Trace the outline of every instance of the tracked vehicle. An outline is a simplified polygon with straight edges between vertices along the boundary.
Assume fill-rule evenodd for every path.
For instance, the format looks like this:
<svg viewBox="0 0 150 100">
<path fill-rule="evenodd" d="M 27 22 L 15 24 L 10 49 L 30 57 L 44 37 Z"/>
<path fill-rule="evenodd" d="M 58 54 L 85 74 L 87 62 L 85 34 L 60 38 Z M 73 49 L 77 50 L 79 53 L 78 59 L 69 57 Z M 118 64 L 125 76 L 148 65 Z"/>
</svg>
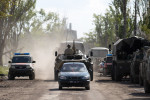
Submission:
<svg viewBox="0 0 150 100">
<path fill-rule="evenodd" d="M 73 55 L 67 55 L 63 53 L 58 53 L 56 50 L 55 54 L 56 58 L 55 60 L 54 75 L 54 80 L 56 80 L 57 82 L 58 78 L 58 74 L 60 70 L 61 69 L 63 64 L 67 62 L 81 62 L 85 64 L 87 68 L 90 75 L 90 79 L 92 82 L 93 78 L 93 65 L 90 58 L 86 57 L 83 52 L 85 51 L 84 48 L 84 46 L 82 42 L 76 41 L 73 42 L 69 41 L 71 42 L 67 42 L 67 44 L 71 44 L 74 51 Z M 64 47 L 64 44 L 66 48 L 66 43 L 61 43 L 61 47 L 62 46 Z M 60 47 L 61 51 L 62 50 L 61 52 L 63 52 L 65 51 L 61 49 L 63 48 Z M 60 51 L 59 49 L 58 51 Z"/>
</svg>

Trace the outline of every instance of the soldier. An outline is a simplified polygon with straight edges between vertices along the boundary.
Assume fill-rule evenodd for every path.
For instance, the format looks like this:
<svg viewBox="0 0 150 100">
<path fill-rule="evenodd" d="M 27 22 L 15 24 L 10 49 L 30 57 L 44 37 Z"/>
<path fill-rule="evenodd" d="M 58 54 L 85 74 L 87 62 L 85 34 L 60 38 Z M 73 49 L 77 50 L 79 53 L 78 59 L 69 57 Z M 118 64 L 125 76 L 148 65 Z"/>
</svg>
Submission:
<svg viewBox="0 0 150 100">
<path fill-rule="evenodd" d="M 68 43 L 67 47 L 69 48 L 66 49 L 64 54 L 69 55 L 73 55 L 74 52 L 73 51 L 71 48 L 71 47 Z"/>
</svg>

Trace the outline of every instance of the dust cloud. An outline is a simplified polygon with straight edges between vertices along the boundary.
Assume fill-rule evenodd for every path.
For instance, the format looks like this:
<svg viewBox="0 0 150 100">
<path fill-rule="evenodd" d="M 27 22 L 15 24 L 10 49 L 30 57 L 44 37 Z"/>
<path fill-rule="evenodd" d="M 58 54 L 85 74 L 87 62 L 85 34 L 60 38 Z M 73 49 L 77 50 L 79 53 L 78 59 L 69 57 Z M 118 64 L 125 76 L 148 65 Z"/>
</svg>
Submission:
<svg viewBox="0 0 150 100">
<path fill-rule="evenodd" d="M 58 48 L 60 43 L 61 42 L 65 40 L 61 37 L 57 38 L 53 38 L 48 36 L 34 36 L 34 37 L 30 35 L 28 36 L 24 37 L 26 38 L 21 39 L 20 44 L 20 48 L 24 47 L 23 48 L 21 52 L 29 52 L 33 58 L 36 62 L 34 65 L 35 72 L 36 78 L 37 79 L 46 80 L 50 80 L 48 79 L 53 80 L 54 78 L 54 70 L 55 54 L 56 48 Z"/>
</svg>

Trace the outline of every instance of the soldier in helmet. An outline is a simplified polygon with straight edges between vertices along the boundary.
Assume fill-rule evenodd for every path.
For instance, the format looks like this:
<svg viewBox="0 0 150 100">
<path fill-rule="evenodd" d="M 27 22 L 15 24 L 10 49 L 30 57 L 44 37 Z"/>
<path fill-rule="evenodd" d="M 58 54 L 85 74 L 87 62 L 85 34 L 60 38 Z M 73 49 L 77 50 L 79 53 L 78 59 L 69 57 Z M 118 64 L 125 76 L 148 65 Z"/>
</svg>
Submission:
<svg viewBox="0 0 150 100">
<path fill-rule="evenodd" d="M 71 45 L 68 44 L 67 47 L 69 47 L 65 50 L 64 54 L 69 55 L 73 55 L 74 51 L 73 53 L 73 49 L 71 49 Z"/>
</svg>

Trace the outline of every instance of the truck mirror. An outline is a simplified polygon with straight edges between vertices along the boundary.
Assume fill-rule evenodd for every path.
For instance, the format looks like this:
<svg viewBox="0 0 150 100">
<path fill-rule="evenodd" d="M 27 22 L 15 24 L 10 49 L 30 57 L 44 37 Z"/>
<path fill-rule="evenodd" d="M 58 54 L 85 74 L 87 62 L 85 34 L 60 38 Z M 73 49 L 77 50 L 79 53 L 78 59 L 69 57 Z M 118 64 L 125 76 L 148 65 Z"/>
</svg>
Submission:
<svg viewBox="0 0 150 100">
<path fill-rule="evenodd" d="M 36 61 L 32 61 L 32 63 L 36 63 Z"/>
<path fill-rule="evenodd" d="M 8 63 L 11 63 L 11 61 L 8 61 Z"/>
<path fill-rule="evenodd" d="M 91 56 L 93 56 L 93 52 L 91 50 L 90 55 Z"/>
<path fill-rule="evenodd" d="M 57 51 L 55 51 L 55 56 L 57 56 Z"/>
<path fill-rule="evenodd" d="M 111 44 L 109 44 L 109 51 L 111 51 Z"/>
<path fill-rule="evenodd" d="M 89 58 L 88 54 L 87 57 L 88 58 Z"/>
</svg>

